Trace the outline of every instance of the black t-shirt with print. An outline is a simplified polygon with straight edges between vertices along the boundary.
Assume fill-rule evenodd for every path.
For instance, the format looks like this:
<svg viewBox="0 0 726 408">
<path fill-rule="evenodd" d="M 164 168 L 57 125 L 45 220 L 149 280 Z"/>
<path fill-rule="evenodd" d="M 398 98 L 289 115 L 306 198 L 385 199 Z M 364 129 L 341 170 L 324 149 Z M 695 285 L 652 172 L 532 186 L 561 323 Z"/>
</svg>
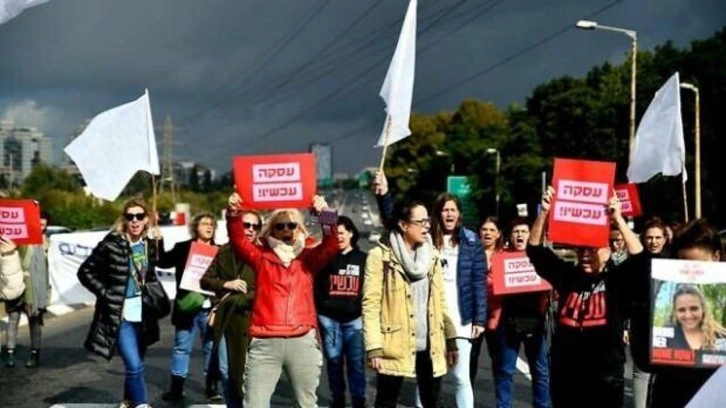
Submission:
<svg viewBox="0 0 726 408">
<path fill-rule="evenodd" d="M 358 249 L 354 249 L 345 254 L 340 254 L 315 277 L 315 302 L 318 313 L 330 318 L 344 322 L 359 318 L 362 314 L 362 295 L 365 264 L 367 255 Z"/>
<path fill-rule="evenodd" d="M 631 277 L 630 271 L 648 261 L 648 257 L 637 255 L 630 258 L 618 266 L 609 265 L 602 272 L 594 274 L 584 273 L 579 267 L 560 259 L 551 249 L 540 246 L 528 245 L 527 253 L 538 274 L 549 282 L 559 294 L 558 311 L 555 317 L 556 327 L 552 342 L 553 363 L 605 371 L 609 371 L 625 362 L 623 335 L 624 312 L 632 297 Z"/>
</svg>

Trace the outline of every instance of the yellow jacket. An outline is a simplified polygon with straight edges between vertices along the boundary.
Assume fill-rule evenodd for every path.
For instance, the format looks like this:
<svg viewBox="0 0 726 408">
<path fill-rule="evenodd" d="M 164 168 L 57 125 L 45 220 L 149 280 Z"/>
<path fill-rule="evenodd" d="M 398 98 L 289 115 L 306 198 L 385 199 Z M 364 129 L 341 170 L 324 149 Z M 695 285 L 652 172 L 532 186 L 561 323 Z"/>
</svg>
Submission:
<svg viewBox="0 0 726 408">
<path fill-rule="evenodd" d="M 415 326 L 413 304 L 409 280 L 401 264 L 397 261 L 390 248 L 382 242 L 369 252 L 366 262 L 362 304 L 363 312 L 363 331 L 368 358 L 382 357 L 382 368 L 379 373 L 396 376 L 415 377 Z M 456 350 L 455 340 L 456 331 L 450 319 L 446 305 L 441 265 L 437 255 L 434 251 L 434 263 L 428 274 L 429 284 L 428 313 L 429 341 L 429 350 L 433 364 L 434 377 L 445 376 L 447 369 L 446 350 Z"/>
</svg>

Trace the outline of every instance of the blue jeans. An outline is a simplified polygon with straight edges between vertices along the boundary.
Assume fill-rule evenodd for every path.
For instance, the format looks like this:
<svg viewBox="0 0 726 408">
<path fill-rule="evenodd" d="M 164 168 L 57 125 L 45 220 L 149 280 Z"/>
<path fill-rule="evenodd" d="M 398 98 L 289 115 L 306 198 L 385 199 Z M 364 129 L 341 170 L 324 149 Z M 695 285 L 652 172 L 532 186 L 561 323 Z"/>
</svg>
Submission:
<svg viewBox="0 0 726 408">
<path fill-rule="evenodd" d="M 209 309 L 201 309 L 187 325 L 177 325 L 175 333 L 174 346 L 172 352 L 171 374 L 174 376 L 186 377 L 188 372 L 190 357 L 196 335 L 198 332 L 202 342 L 202 350 L 205 374 L 209 364 L 213 342 L 213 330 L 208 330 L 207 321 Z"/>
<path fill-rule="evenodd" d="M 345 379 L 343 368 L 346 364 L 350 394 L 353 399 L 365 399 L 366 380 L 365 375 L 365 350 L 362 331 L 362 318 L 358 318 L 348 322 L 343 323 L 319 314 L 319 319 L 324 355 L 326 359 L 329 384 L 333 401 L 338 402 L 345 401 Z"/>
<path fill-rule="evenodd" d="M 144 371 L 142 333 L 141 323 L 137 323 L 122 321 L 119 330 L 117 345 L 118 351 L 123 361 L 125 368 L 124 399 L 128 399 L 134 407 L 141 404 L 147 403 L 147 391 L 144 379 Z"/>
<path fill-rule="evenodd" d="M 537 333 L 530 335 L 517 334 L 505 328 L 506 324 L 502 321 L 494 334 L 494 341 L 487 343 L 495 346 L 492 354 L 497 408 L 508 408 L 512 407 L 513 377 L 516 371 L 516 364 L 519 353 L 520 347 L 523 344 L 532 379 L 532 405 L 536 408 L 551 408 L 551 402 L 549 388 L 549 378 L 548 355 L 544 333 Z"/>
</svg>

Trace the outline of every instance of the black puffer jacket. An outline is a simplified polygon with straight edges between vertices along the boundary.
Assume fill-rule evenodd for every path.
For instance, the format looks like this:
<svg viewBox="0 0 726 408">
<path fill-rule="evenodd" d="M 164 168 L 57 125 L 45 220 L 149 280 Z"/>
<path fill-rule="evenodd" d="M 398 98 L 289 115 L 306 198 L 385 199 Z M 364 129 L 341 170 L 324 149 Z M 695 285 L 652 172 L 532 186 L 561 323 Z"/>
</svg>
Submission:
<svg viewBox="0 0 726 408">
<path fill-rule="evenodd" d="M 110 360 L 115 352 L 121 320 L 126 288 L 130 276 L 129 243 L 122 235 L 112 232 L 101 241 L 80 267 L 77 276 L 82 285 L 94 294 L 97 298 L 94 316 L 87 338 L 84 344 L 85 348 Z M 159 340 L 159 331 L 158 320 L 143 318 L 143 338 L 144 348 Z M 158 279 L 155 270 L 157 262 L 157 244 L 153 240 L 145 239 L 148 250 L 148 259 L 149 265 L 145 281 L 154 281 Z M 158 245 L 159 250 L 163 250 L 163 241 L 159 240 Z"/>
</svg>

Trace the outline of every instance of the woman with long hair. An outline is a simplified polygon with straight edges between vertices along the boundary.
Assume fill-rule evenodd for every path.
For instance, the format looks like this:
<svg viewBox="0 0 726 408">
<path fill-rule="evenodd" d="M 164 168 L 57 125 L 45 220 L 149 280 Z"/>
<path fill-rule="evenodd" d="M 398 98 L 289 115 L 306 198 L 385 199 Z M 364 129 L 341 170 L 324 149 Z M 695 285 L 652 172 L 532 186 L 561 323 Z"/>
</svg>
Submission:
<svg viewBox="0 0 726 408">
<path fill-rule="evenodd" d="M 479 236 L 486 261 L 487 268 L 486 272 L 487 292 L 487 321 L 486 330 L 492 330 L 496 325 L 494 322 L 497 318 L 492 315 L 501 313 L 501 308 L 502 300 L 494 296 L 492 291 L 491 270 L 491 260 L 493 255 L 502 250 L 503 246 L 502 234 L 497 217 L 491 216 L 487 216 L 481 224 L 479 230 Z M 470 369 L 469 373 L 472 386 L 476 377 L 481 350 L 485 337 L 489 335 L 486 332 L 473 340 L 470 361 Z M 491 349 L 488 348 L 490 356 L 491 358 Z"/>
<path fill-rule="evenodd" d="M 363 327 L 369 368 L 377 372 L 376 407 L 396 407 L 404 377 L 416 378 L 422 406 L 426 408 L 437 407 L 441 386 L 441 380 L 448 366 L 455 366 L 457 358 L 456 340 L 457 332 L 449 316 L 441 262 L 429 234 L 430 221 L 426 207 L 420 202 L 413 201 L 397 205 L 394 209 L 388 225 L 389 233 L 369 253 L 365 269 L 363 304 Z"/>
<path fill-rule="evenodd" d="M 697 286 L 689 285 L 682 285 L 677 288 L 672 301 L 673 308 L 671 322 L 674 328 L 674 337 L 668 344 L 668 348 L 698 350 L 724 350 L 726 333 L 726 329 L 714 319 L 710 312 L 704 296 Z"/>
<path fill-rule="evenodd" d="M 283 369 L 288 374 L 297 407 L 310 408 L 317 406 L 316 390 L 318 386 L 322 363 L 322 356 L 316 333 L 317 321 L 313 295 L 313 285 L 314 275 L 332 261 L 338 251 L 337 236 L 333 230 L 335 226 L 323 225 L 323 242 L 312 248 L 305 246 L 309 235 L 301 211 L 294 209 L 279 209 L 272 212 L 260 234 L 261 246 L 257 246 L 245 238 L 243 226 L 240 221 L 242 200 L 235 192 L 228 198 L 227 225 L 231 247 L 241 261 L 251 266 L 255 273 L 256 283 L 256 298 L 253 305 L 248 352 L 245 370 L 244 391 L 244 406 L 248 408 L 267 408 Z M 328 206 L 322 197 L 316 196 L 313 201 L 313 213 L 318 214 Z"/>
<path fill-rule="evenodd" d="M 431 227 L 432 240 L 441 257 L 444 286 L 449 314 L 457 331 L 456 341 L 459 352 L 459 359 L 451 371 L 455 381 L 455 391 L 457 406 L 461 408 L 472 408 L 474 404 L 473 393 L 470 375 L 470 360 L 472 353 L 472 342 L 483 334 L 486 323 L 487 290 L 486 285 L 487 264 L 482 245 L 476 233 L 462 226 L 461 204 L 457 196 L 447 193 L 442 193 L 434 200 Z"/>
<path fill-rule="evenodd" d="M 142 291 L 145 284 L 158 280 L 155 270 L 159 251 L 163 250 L 163 243 L 156 229 L 152 230 L 153 238 L 149 238 L 149 210 L 141 199 L 131 199 L 123 205 L 122 213 L 111 231 L 94 249 L 91 254 L 81 265 L 77 274 L 80 283 L 97 297 L 95 312 L 84 347 L 89 350 L 111 360 L 117 350 L 125 365 L 124 399 L 121 408 L 149 408 L 147 390 L 144 378 L 144 357 L 147 347 L 159 340 L 158 319 L 146 315 L 142 307 Z"/>
<path fill-rule="evenodd" d="M 328 377 L 332 400 L 331 408 L 345 408 L 346 376 L 353 408 L 364 408 L 366 383 L 365 372 L 365 352 L 362 329 L 362 311 L 363 275 L 367 255 L 359 249 L 357 244 L 359 237 L 358 229 L 350 218 L 341 215 L 337 221 L 338 254 L 335 259 L 316 275 L 315 284 L 315 298 Z"/>
<path fill-rule="evenodd" d="M 650 348 L 649 338 L 645 336 L 631 337 L 631 344 L 634 360 L 640 363 L 641 367 L 648 367 L 655 377 L 651 382 L 650 399 L 650 406 L 661 408 L 681 408 L 685 406 L 715 371 L 715 369 L 698 369 L 674 367 L 651 366 L 648 360 Z M 712 262 L 721 262 L 723 255 L 723 248 L 719 233 L 703 219 L 697 219 L 692 221 L 675 231 L 670 251 L 671 257 L 677 259 Z M 718 338 L 722 328 L 714 324 L 709 330 L 711 334 L 692 335 L 686 341 L 690 348 L 696 346 L 707 347 L 720 345 Z M 641 278 L 636 282 L 636 300 L 649 305 L 651 296 L 650 279 L 650 270 L 646 269 L 639 272 Z M 633 319 L 638 318 L 645 321 L 639 324 L 645 328 L 649 323 L 649 316 L 646 309 L 644 313 L 634 315 Z M 694 320 L 695 315 L 686 320 L 684 315 L 683 324 L 688 320 Z M 696 300 L 696 304 L 700 304 L 700 300 Z M 703 312 L 704 318 L 704 325 L 706 316 Z"/>
<path fill-rule="evenodd" d="M 220 247 L 218 252 L 208 269 L 200 280 L 201 289 L 214 291 L 216 295 L 216 313 L 209 329 L 213 334 L 212 356 L 218 356 L 217 364 L 210 364 L 207 375 L 213 377 L 219 372 L 225 402 L 228 408 L 242 408 L 244 377 L 247 350 L 249 343 L 250 316 L 255 295 L 255 275 L 250 266 L 238 259 L 228 243 Z M 255 211 L 245 211 L 240 220 L 244 229 L 244 238 L 255 245 L 259 245 L 258 237 L 262 226 L 262 217 Z"/>
</svg>

